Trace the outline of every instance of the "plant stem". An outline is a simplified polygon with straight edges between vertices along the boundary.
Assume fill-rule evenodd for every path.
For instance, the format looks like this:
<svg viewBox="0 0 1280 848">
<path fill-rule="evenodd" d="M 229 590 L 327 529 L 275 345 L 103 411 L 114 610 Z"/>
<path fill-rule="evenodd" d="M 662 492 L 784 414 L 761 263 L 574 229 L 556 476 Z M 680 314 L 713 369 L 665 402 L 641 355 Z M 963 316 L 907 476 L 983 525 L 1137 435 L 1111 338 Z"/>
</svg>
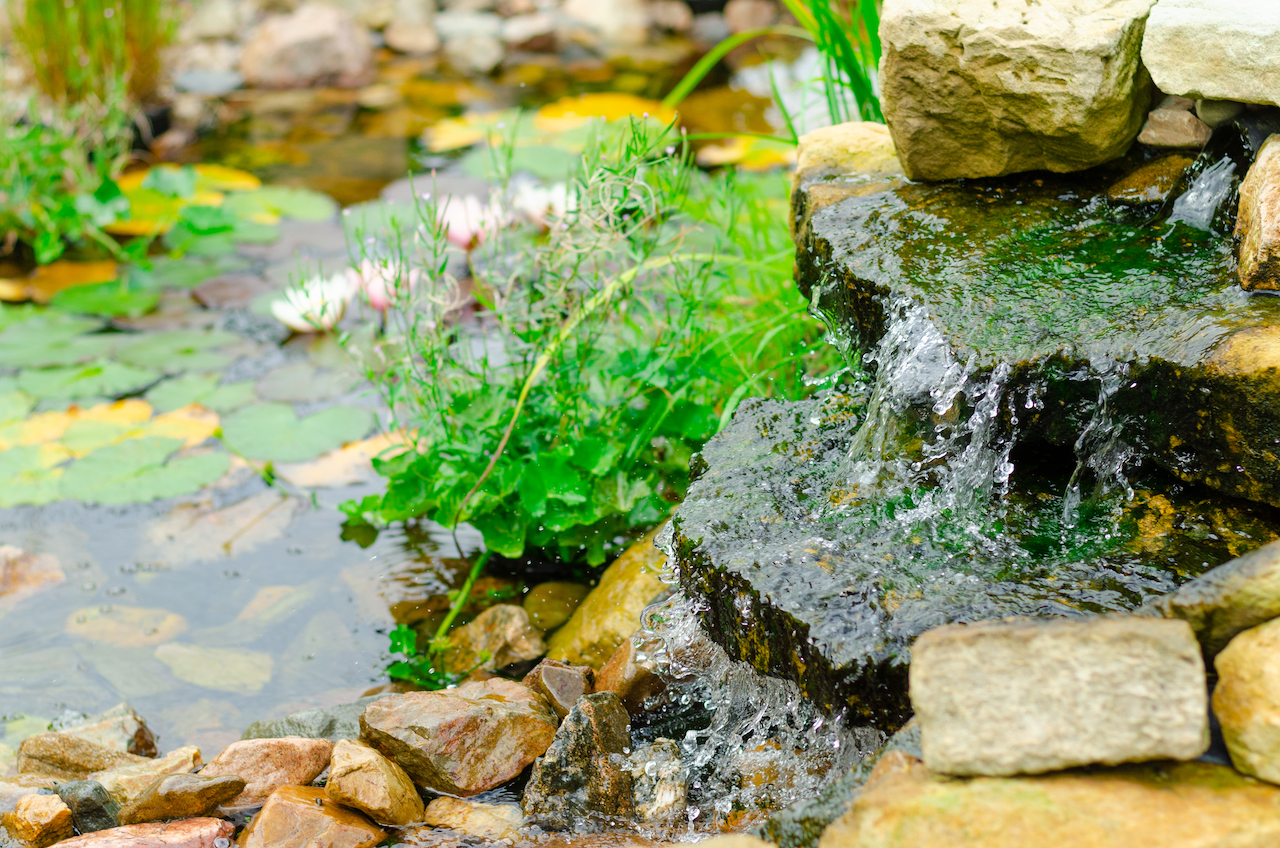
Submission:
<svg viewBox="0 0 1280 848">
<path fill-rule="evenodd" d="M 491 551 L 485 550 L 477 556 L 465 582 L 458 592 L 446 616 L 439 626 L 431 643 L 430 651 L 433 657 L 442 653 L 446 644 L 447 635 L 452 624 L 459 614 L 469 598 L 470 593 L 484 566 L 492 556 Z"/>
</svg>

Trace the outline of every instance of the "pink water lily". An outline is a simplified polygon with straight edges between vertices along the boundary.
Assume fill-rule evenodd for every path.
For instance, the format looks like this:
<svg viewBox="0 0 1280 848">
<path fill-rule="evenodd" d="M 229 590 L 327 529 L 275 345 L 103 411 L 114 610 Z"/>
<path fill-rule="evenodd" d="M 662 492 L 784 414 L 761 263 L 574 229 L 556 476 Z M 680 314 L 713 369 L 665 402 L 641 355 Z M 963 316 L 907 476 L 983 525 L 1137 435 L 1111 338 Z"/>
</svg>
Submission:
<svg viewBox="0 0 1280 848">
<path fill-rule="evenodd" d="M 388 261 L 376 261 L 365 258 L 358 268 L 347 268 L 346 273 L 353 288 L 361 291 L 372 308 L 382 312 L 388 309 L 398 298 L 418 284 L 422 277 L 422 271 L 418 268 L 411 268 L 406 271 L 400 263 Z"/>
<path fill-rule="evenodd" d="M 449 242 L 465 250 L 472 250 L 481 243 L 496 229 L 506 223 L 506 214 L 495 200 L 485 203 L 476 195 L 455 196 L 442 196 L 437 209 L 438 222 L 443 225 Z"/>
</svg>

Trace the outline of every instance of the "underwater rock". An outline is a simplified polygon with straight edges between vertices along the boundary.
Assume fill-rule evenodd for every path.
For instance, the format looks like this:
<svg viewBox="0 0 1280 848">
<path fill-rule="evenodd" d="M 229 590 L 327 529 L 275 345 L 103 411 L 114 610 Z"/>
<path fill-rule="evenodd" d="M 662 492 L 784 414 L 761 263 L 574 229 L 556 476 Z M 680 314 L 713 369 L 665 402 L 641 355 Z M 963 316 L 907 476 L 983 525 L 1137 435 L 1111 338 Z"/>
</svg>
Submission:
<svg viewBox="0 0 1280 848">
<path fill-rule="evenodd" d="M 246 787 L 239 795 L 226 804 L 227 808 L 247 807 L 262 804 L 273 791 L 283 786 L 308 784 L 322 773 L 329 762 L 334 744 L 326 740 L 295 737 L 243 740 L 230 744 L 201 770 L 200 775 L 206 777 L 232 775 L 245 779 Z"/>
<path fill-rule="evenodd" d="M 121 703 L 106 711 L 86 717 L 79 721 L 53 727 L 57 732 L 79 737 L 111 749 L 117 750 L 144 757 L 155 757 L 157 753 L 155 737 L 145 721 L 126 703 Z"/>
<path fill-rule="evenodd" d="M 120 806 L 99 782 L 88 780 L 76 780 L 58 784 L 57 793 L 70 810 L 76 830 L 82 834 L 114 828 L 118 825 L 118 817 Z"/>
<path fill-rule="evenodd" d="M 375 71 L 372 44 L 366 30 L 356 24 L 349 14 L 332 6 L 311 2 L 300 6 L 289 15 L 270 15 L 249 33 L 239 61 L 239 70 L 249 85 L 260 88 L 299 89 L 321 86 L 356 88 L 371 82 Z"/>
<path fill-rule="evenodd" d="M 246 787 L 245 779 L 234 775 L 212 776 L 189 774 L 172 774 L 154 781 L 138 798 L 122 808 L 118 816 L 120 824 L 127 825 L 204 816 L 237 797 Z"/>
<path fill-rule="evenodd" d="M 589 695 L 581 699 L 561 725 L 545 755 L 536 760 L 521 802 L 521 808 L 530 822 L 549 830 L 591 831 L 614 819 L 630 819 L 634 813 L 632 777 L 626 757 L 631 750 L 630 718 L 616 695 L 608 692 Z"/>
<path fill-rule="evenodd" d="M 237 841 L 238 848 L 307 848 L 311 846 L 330 846 L 334 848 L 370 848 L 383 840 L 387 834 L 360 813 L 346 808 L 330 800 L 322 788 L 307 786 L 282 786 L 272 793 Z"/>
<path fill-rule="evenodd" d="M 1206 662 L 1211 664 L 1216 656 L 1236 635 L 1280 616 L 1280 543 L 1273 542 L 1214 568 L 1185 584 L 1170 594 L 1149 600 L 1142 608 L 1144 612 L 1188 621 L 1199 639 Z"/>
<path fill-rule="evenodd" d="M 231 822 L 215 818 L 192 818 L 173 822 L 130 825 L 83 835 L 57 844 L 66 848 L 222 848 L 223 844 L 229 843 L 235 829 Z"/>
<path fill-rule="evenodd" d="M 666 823 L 674 821 L 686 812 L 688 797 L 688 774 L 683 762 L 680 747 L 674 740 L 659 737 L 651 743 L 636 749 L 631 756 L 632 795 L 635 814 L 639 821 L 647 823 Z"/>
<path fill-rule="evenodd" d="M 998 776 L 1032 774 L 1097 763 L 1111 765 L 1160 759 L 1192 760 L 1209 749 L 1208 701 L 1204 664 L 1192 629 L 1184 622 L 1128 616 L 1105 616 L 1077 620 L 1053 619 L 946 625 L 924 632 L 913 644 L 909 694 L 921 731 L 924 763 L 935 773 Z"/>
<path fill-rule="evenodd" d="M 1184 848 L 1228 844 L 1242 848 L 1264 848 L 1280 841 L 1280 789 L 1245 778 L 1225 766 L 1206 763 L 1159 763 L 1069 771 L 1033 777 L 983 777 L 960 779 L 933 774 L 918 760 L 897 751 L 881 759 L 850 811 L 823 833 L 817 848 L 1023 848 L 1043 845 L 1058 848 L 1127 848 L 1138 845 Z"/>
<path fill-rule="evenodd" d="M 1280 56 L 1273 47 L 1280 37 L 1280 8 L 1272 4 L 1224 3 L 1219 0 L 1161 0 L 1152 8 L 1143 37 L 1141 53 L 1143 62 L 1160 90 L 1170 94 L 1254 103 L 1280 104 L 1280 93 L 1274 82 L 1280 75 Z"/>
<path fill-rule="evenodd" d="M 1233 765 L 1241 772 L 1274 783 L 1280 783 L 1280 662 L 1280 618 L 1237 634 L 1213 661 L 1219 678 L 1212 699 L 1214 713 L 1218 719 Z"/>
<path fill-rule="evenodd" d="M 122 805 L 128 805 L 139 797 L 161 777 L 178 774 L 189 773 L 203 764 L 200 749 L 194 746 L 184 746 L 161 757 L 92 773 L 88 777 L 99 782 Z"/>
<path fill-rule="evenodd" d="M 1280 290 L 1280 136 L 1273 135 L 1263 145 L 1240 187 L 1239 208 L 1235 232 L 1238 239 L 1239 277 L 1241 287 L 1247 290 Z"/>
<path fill-rule="evenodd" d="M 515 843 L 519 837 L 519 829 L 523 820 L 523 815 L 518 805 L 509 803 L 489 804 L 444 796 L 435 799 L 427 805 L 423 820 L 426 825 L 435 828 L 447 828 L 477 839 Z"/>
<path fill-rule="evenodd" d="M 388 695 L 380 694 L 361 698 L 349 704 L 300 710 L 279 718 L 254 722 L 243 732 L 242 739 L 271 738 L 290 736 L 334 740 L 359 738 L 359 717 L 366 706 Z"/>
<path fill-rule="evenodd" d="M 881 15 L 880 37 L 884 46 L 879 76 L 884 114 L 906 174 L 915 181 L 996 176 L 1029 170 L 1076 171 L 1097 165 L 1122 155 L 1140 129 L 1149 99 L 1149 82 L 1139 60 L 1140 41 L 1151 0 L 1106 0 L 1102 2 L 1061 2 L 1028 6 L 1020 0 L 888 0 Z"/>
<path fill-rule="evenodd" d="M 1187 170 L 1195 162 L 1191 157 L 1179 154 L 1168 154 L 1141 165 L 1111 185 L 1107 190 L 1107 198 L 1114 203 L 1130 206 L 1144 206 L 1155 207 L 1164 203 L 1182 183 Z"/>
<path fill-rule="evenodd" d="M 12 610 L 20 601 L 66 580 L 65 574 L 57 558 L 50 554 L 32 554 L 10 545 L 0 545 L 0 613 Z"/>
<path fill-rule="evenodd" d="M 534 626 L 545 631 L 553 630 L 565 623 L 590 591 L 590 587 L 579 583 L 560 581 L 553 581 L 539 584 L 531 589 L 522 601 L 522 605 Z"/>
<path fill-rule="evenodd" d="M 549 637 L 547 655 L 550 659 L 599 669 L 625 639 L 629 638 L 639 627 L 640 615 L 644 608 L 668 588 L 660 577 L 666 556 L 653 545 L 656 529 L 634 543 L 602 572 L 598 584 L 588 595 L 566 623 Z"/>
<path fill-rule="evenodd" d="M 591 668 L 584 666 L 573 666 L 553 660 L 543 660 L 520 681 L 532 690 L 541 693 L 560 719 L 564 719 L 576 704 L 581 697 L 592 692 L 595 681 L 595 673 Z"/>
<path fill-rule="evenodd" d="M 366 744 L 357 741 L 344 739 L 336 743 L 330 763 L 330 773 L 324 792 L 334 801 L 362 812 L 381 824 L 404 825 L 423 820 L 423 802 L 411 780 L 404 770 Z"/>
<path fill-rule="evenodd" d="M 468 673 L 475 670 L 493 671 L 515 662 L 535 659 L 547 652 L 541 630 L 531 625 L 529 616 L 523 607 L 510 604 L 499 604 L 487 609 L 470 622 L 449 634 L 450 647 L 444 656 L 445 669 L 452 673 Z"/>
<path fill-rule="evenodd" d="M 77 736 L 57 732 L 38 734 L 23 740 L 18 749 L 17 770 L 19 774 L 35 774 L 67 780 L 85 779 L 91 773 L 128 765 L 150 763 L 149 759 L 107 747 Z"/>
<path fill-rule="evenodd" d="M 455 689 L 429 692 L 412 692 L 389 697 L 367 706 L 360 719 L 363 740 L 402 767 L 416 785 L 443 794 L 469 796 L 492 789 L 513 778 L 548 749 L 555 734 L 558 719 L 542 697 L 521 684 L 503 678 L 463 684 Z"/>
<path fill-rule="evenodd" d="M 0 815 L 0 827 L 7 831 L 9 836 L 25 848 L 43 848 L 73 836 L 73 818 L 70 810 L 60 797 L 55 795 L 28 794 L 19 798 L 13 809 Z"/>
</svg>

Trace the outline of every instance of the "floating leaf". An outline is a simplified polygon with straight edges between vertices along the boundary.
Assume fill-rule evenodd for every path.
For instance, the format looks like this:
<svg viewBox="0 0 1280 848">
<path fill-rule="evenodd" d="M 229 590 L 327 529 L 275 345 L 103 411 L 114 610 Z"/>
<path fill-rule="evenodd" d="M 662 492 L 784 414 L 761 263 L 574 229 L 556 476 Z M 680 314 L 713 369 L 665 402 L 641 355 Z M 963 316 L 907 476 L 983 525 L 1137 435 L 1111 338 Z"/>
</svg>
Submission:
<svg viewBox="0 0 1280 848">
<path fill-rule="evenodd" d="M 197 176 L 196 190 L 219 192 L 228 192 L 232 191 L 243 192 L 253 191 L 261 187 L 261 180 L 249 172 L 215 164 L 198 164 L 194 166 Z"/>
<path fill-rule="evenodd" d="M 74 423 L 85 421 L 104 422 L 121 425 L 128 429 L 139 426 L 150 419 L 152 411 L 151 405 L 135 398 L 121 401 L 99 404 L 89 408 L 82 408 L 74 405 L 65 410 L 41 412 L 22 420 L 9 423 L 0 428 L 0 449 L 21 445 L 37 445 L 63 439 L 66 432 Z"/>
<path fill-rule="evenodd" d="M 72 456 L 82 457 L 109 445 L 123 441 L 131 435 L 140 432 L 140 425 L 136 423 L 129 423 L 117 421 L 85 419 L 72 421 L 67 427 L 61 438 L 61 443 Z"/>
<path fill-rule="evenodd" d="M 339 395 L 349 390 L 355 384 L 355 378 L 349 374 L 337 373 L 321 369 L 308 362 L 295 362 L 274 369 L 259 379 L 256 384 L 257 393 L 262 399 L 270 401 L 303 402 L 319 400 Z"/>
<path fill-rule="evenodd" d="M 63 260 L 39 267 L 26 281 L 26 295 L 39 304 L 48 303 L 58 292 L 77 286 L 82 286 L 114 280 L 117 275 L 118 265 L 115 261 L 77 262 Z"/>
<path fill-rule="evenodd" d="M 581 163 L 581 156 L 559 147 L 538 145 L 512 147 L 509 152 L 509 165 L 512 172 L 526 172 L 546 182 L 566 181 Z M 467 175 L 486 179 L 492 172 L 491 153 L 486 149 L 478 149 L 470 152 L 462 159 L 461 168 Z"/>
<path fill-rule="evenodd" d="M 200 332 L 196 331 L 171 331 L 146 334 L 120 347 L 116 355 L 118 361 L 135 366 L 161 369 L 170 373 L 185 371 L 205 371 L 221 369 L 235 359 L 231 354 L 215 352 L 212 348 L 238 343 L 243 339 L 235 334 L 221 331 Z"/>
<path fill-rule="evenodd" d="M 61 291 L 52 298 L 51 305 L 56 308 L 71 312 L 112 317 L 139 317 L 155 309 L 160 297 L 158 292 L 142 290 L 119 281 L 82 286 Z"/>
<path fill-rule="evenodd" d="M 276 470 L 278 476 L 294 486 L 310 488 L 343 486 L 374 480 L 377 476 L 372 467 L 371 460 L 386 450 L 412 444 L 403 432 L 379 435 L 347 445 L 309 462 L 277 465 Z"/>
<path fill-rule="evenodd" d="M 332 219 L 338 210 L 336 202 L 329 196 L 319 192 L 306 189 L 280 186 L 267 186 L 256 192 L 258 199 L 282 217 L 303 221 L 326 221 Z"/>
<path fill-rule="evenodd" d="M 158 257 L 152 260 L 152 266 L 149 270 L 150 284 L 155 287 L 193 288 L 208 279 L 221 274 L 245 270 L 249 267 L 248 263 L 237 258 L 226 258 L 208 261 L 185 258 Z"/>
<path fill-rule="evenodd" d="M 279 462 L 298 462 L 310 459 L 359 439 L 369 430 L 373 419 L 367 410 L 345 406 L 331 407 L 300 420 L 290 405 L 279 403 L 268 403 L 245 407 L 227 416 L 221 425 L 224 438 L 235 449 L 251 459 Z"/>
<path fill-rule="evenodd" d="M 161 165 L 147 170 L 138 186 L 143 189 L 148 189 L 169 197 L 186 199 L 195 195 L 198 176 L 194 168 L 190 166 L 178 167 L 170 165 Z"/>
<path fill-rule="evenodd" d="M 23 504 L 45 504 L 56 500 L 60 497 L 59 483 L 64 471 L 51 462 L 50 452 L 38 446 L 22 446 L 0 451 L 0 508 Z"/>
<path fill-rule="evenodd" d="M 220 413 L 225 413 L 256 399 L 253 382 L 249 381 L 220 385 L 221 376 L 217 374 L 187 374 L 162 382 L 147 392 L 146 398 L 158 411 L 165 412 L 192 404 L 197 404 Z"/>
<path fill-rule="evenodd" d="M 0 365 L 12 368 L 44 367 L 75 364 L 109 356 L 119 344 L 120 336 L 116 334 L 93 334 L 67 338 L 55 335 L 43 340 L 23 338 L 11 341 L 0 334 Z"/>
<path fill-rule="evenodd" d="M 746 171 L 765 171 L 794 166 L 796 161 L 796 146 L 780 140 L 776 141 L 754 137 L 733 137 L 720 144 L 708 145 L 699 150 L 696 157 L 697 165 L 704 167 L 716 167 L 733 164 Z"/>
<path fill-rule="evenodd" d="M 183 440 L 185 448 L 195 447 L 213 436 L 219 427 L 219 419 L 217 413 L 198 405 L 190 405 L 158 415 L 146 428 L 147 435 Z"/>
<path fill-rule="evenodd" d="M 225 473 L 229 465 L 229 458 L 226 454 L 212 452 L 169 459 L 183 444 L 182 440 L 157 437 L 147 437 L 129 440 L 103 448 L 71 464 L 61 478 L 60 489 L 65 497 L 92 503 L 115 504 L 146 501 L 190 493 L 216 481 Z"/>
<path fill-rule="evenodd" d="M 676 116 L 675 112 L 656 101 L 624 93 L 613 92 L 609 93 L 592 93 L 566 98 L 544 106 L 535 114 L 534 124 L 537 129 L 544 132 L 563 132 L 581 127 L 594 118 L 612 121 L 628 117 L 648 117 L 664 125 L 673 122 Z"/>
<path fill-rule="evenodd" d="M 160 373 L 154 370 L 139 368 L 107 360 L 100 360 L 86 364 L 56 368 L 34 369 L 22 372 L 18 378 L 18 387 L 36 398 L 87 398 L 103 396 L 118 396 L 138 391 L 159 378 Z"/>
<path fill-rule="evenodd" d="M 429 151 L 438 153 L 461 149 L 491 138 L 498 140 L 493 136 L 497 122 L 491 113 L 471 113 L 458 118 L 451 118 L 440 121 L 427 130 L 424 137 Z"/>
<path fill-rule="evenodd" d="M 0 423 L 6 423 L 23 419 L 28 415 L 35 405 L 34 399 L 21 391 L 15 390 L 0 393 Z"/>
</svg>

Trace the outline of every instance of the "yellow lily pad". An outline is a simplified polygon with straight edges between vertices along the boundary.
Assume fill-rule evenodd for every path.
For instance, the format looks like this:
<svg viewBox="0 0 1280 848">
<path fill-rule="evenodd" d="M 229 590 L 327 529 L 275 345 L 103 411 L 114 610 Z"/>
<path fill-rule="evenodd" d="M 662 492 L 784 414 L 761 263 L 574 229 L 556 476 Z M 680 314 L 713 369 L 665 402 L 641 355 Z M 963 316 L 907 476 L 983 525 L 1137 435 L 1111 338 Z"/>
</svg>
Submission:
<svg viewBox="0 0 1280 848">
<path fill-rule="evenodd" d="M 433 152 L 446 152 L 471 146 L 487 139 L 493 139 L 495 127 L 498 120 L 493 113 L 478 113 L 442 120 L 426 131 L 424 139 L 428 148 Z"/>
<path fill-rule="evenodd" d="M 111 281 L 116 279 L 118 264 L 112 261 L 78 262 L 66 260 L 61 260 L 39 267 L 29 277 L 0 281 L 0 299 L 14 301 L 31 300 L 41 304 L 48 303 L 57 292 L 73 287 Z"/>
<path fill-rule="evenodd" d="M 146 429 L 147 435 L 178 439 L 184 440 L 184 447 L 193 447 L 202 443 L 212 436 L 219 427 L 218 414 L 195 403 L 157 416 Z"/>
<path fill-rule="evenodd" d="M 125 425 L 139 425 L 151 419 L 152 408 L 148 402 L 138 399 L 127 399 L 121 401 L 100 404 L 86 409 L 73 405 L 66 410 L 37 413 L 22 420 L 10 423 L 0 428 L 0 450 L 19 445 L 39 445 L 61 440 L 72 423 L 81 421 Z"/>
<path fill-rule="evenodd" d="M 720 144 L 709 145 L 699 150 L 696 156 L 696 163 L 702 167 L 717 167 L 733 164 L 744 171 L 764 171 L 795 166 L 797 147 L 786 142 L 754 137 L 733 137 Z"/>
<path fill-rule="evenodd" d="M 674 110 L 664 107 L 660 102 L 624 93 L 611 92 L 586 94 L 568 97 L 542 107 L 535 115 L 534 124 L 537 129 L 544 132 L 565 132 L 585 125 L 592 119 L 611 121 L 633 116 L 638 118 L 646 116 L 662 124 L 672 123 L 676 117 Z"/>
<path fill-rule="evenodd" d="M 198 176 L 197 183 L 197 192 L 204 191 L 222 192 L 239 191 L 251 191 L 261 188 L 262 184 L 260 179 L 247 171 L 214 164 L 199 164 L 194 167 Z"/>
</svg>

